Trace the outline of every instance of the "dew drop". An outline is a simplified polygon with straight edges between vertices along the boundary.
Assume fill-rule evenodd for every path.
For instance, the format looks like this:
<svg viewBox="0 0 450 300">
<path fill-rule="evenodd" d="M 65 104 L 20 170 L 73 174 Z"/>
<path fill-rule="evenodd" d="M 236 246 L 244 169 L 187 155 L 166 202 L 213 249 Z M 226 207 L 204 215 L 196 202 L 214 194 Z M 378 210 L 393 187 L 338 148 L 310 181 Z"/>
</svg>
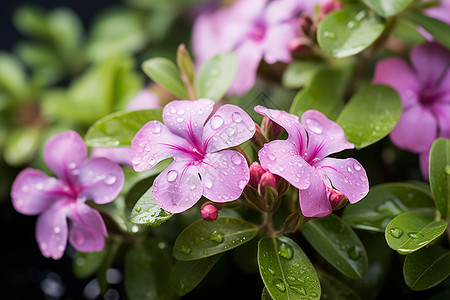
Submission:
<svg viewBox="0 0 450 300">
<path fill-rule="evenodd" d="M 105 183 L 108 185 L 110 185 L 114 184 L 117 180 L 117 178 L 115 176 L 111 175 L 109 176 L 105 179 Z"/>
<path fill-rule="evenodd" d="M 242 121 L 243 120 L 241 114 L 238 112 L 234 112 L 232 115 L 232 120 L 236 123 L 238 123 Z"/>
<path fill-rule="evenodd" d="M 390 230 L 390 235 L 394 237 L 395 238 L 400 238 L 403 234 L 403 230 L 399 228 L 393 228 L 391 229 Z"/>
<path fill-rule="evenodd" d="M 336 37 L 334 32 L 325 31 L 323 34 L 323 36 L 328 38 L 333 39 Z"/>
<path fill-rule="evenodd" d="M 361 248 L 358 246 L 355 245 L 351 247 L 350 248 L 347 252 L 350 259 L 354 260 L 358 260 L 360 258 L 361 254 Z"/>
<path fill-rule="evenodd" d="M 297 167 L 302 167 L 303 166 L 301 162 L 300 161 L 297 165 L 299 166 Z"/>
<path fill-rule="evenodd" d="M 350 174 L 351 173 L 354 171 L 349 167 L 348 166 L 347 170 Z"/>
<path fill-rule="evenodd" d="M 240 189 L 244 189 L 247 184 L 247 180 L 240 180 L 238 183 L 239 190 Z"/>
<path fill-rule="evenodd" d="M 360 178 L 360 179 L 362 182 L 366 182 L 367 180 L 365 176 L 361 175 Z"/>
<path fill-rule="evenodd" d="M 415 239 L 422 238 L 423 236 L 423 234 L 419 232 L 411 232 L 407 234 L 409 235 L 408 236 L 411 238 Z"/>
<path fill-rule="evenodd" d="M 307 294 L 305 289 L 303 287 L 299 287 L 291 286 L 290 288 L 294 291 L 301 295 L 306 296 L 306 294 Z"/>
<path fill-rule="evenodd" d="M 285 170 L 283 166 L 279 166 L 278 170 L 281 172 Z"/>
<path fill-rule="evenodd" d="M 226 129 L 226 131 L 227 135 L 231 137 L 232 136 L 234 135 L 235 131 L 235 129 L 230 127 Z"/>
<path fill-rule="evenodd" d="M 74 162 L 70 163 L 69 162 L 68 167 L 69 169 L 73 169 L 76 168 L 76 163 Z"/>
<path fill-rule="evenodd" d="M 277 278 L 273 280 L 272 283 L 280 292 L 285 292 L 286 288 L 285 284 L 284 283 L 281 279 Z"/>
<path fill-rule="evenodd" d="M 177 120 L 178 123 L 180 123 L 184 121 L 185 120 L 181 117 L 178 117 Z"/>
<path fill-rule="evenodd" d="M 134 209 L 135 211 L 139 213 L 142 209 L 140 206 L 136 206 Z"/>
<path fill-rule="evenodd" d="M 311 118 L 309 119 L 307 119 L 306 122 L 307 128 L 311 131 L 315 133 L 320 134 L 323 132 L 322 126 L 318 120 Z"/>
<path fill-rule="evenodd" d="M 177 114 L 178 115 L 182 115 L 186 112 L 182 109 L 178 111 Z"/>
<path fill-rule="evenodd" d="M 161 132 L 161 125 L 159 123 L 155 123 L 152 129 L 152 132 L 156 134 Z"/>
<path fill-rule="evenodd" d="M 286 259 L 292 259 L 293 255 L 293 250 L 291 246 L 287 244 L 281 242 L 280 247 L 278 251 L 278 254 L 282 257 Z"/>
<path fill-rule="evenodd" d="M 267 155 L 267 156 L 270 161 L 274 161 L 276 158 L 274 154 L 270 153 Z"/>
<path fill-rule="evenodd" d="M 207 188 L 211 188 L 213 184 L 211 180 L 212 179 L 206 178 L 203 182 L 205 187 Z"/>
<path fill-rule="evenodd" d="M 212 129 L 216 130 L 222 126 L 224 122 L 223 118 L 221 116 L 217 115 L 216 115 L 212 117 L 210 121 L 210 125 Z"/>
<path fill-rule="evenodd" d="M 170 113 L 174 113 L 172 114 L 176 113 L 176 109 L 174 108 L 173 107 L 170 111 Z"/>
<path fill-rule="evenodd" d="M 210 75 L 214 77 L 218 76 L 219 72 L 217 69 L 214 68 L 210 70 Z"/>
<path fill-rule="evenodd" d="M 37 190 L 43 190 L 44 186 L 42 183 L 37 183 L 39 184 L 35 184 L 37 185 L 35 186 Z"/>
<path fill-rule="evenodd" d="M 354 166 L 353 166 L 356 171 L 360 171 L 361 170 L 361 166 L 355 163 Z"/>
<path fill-rule="evenodd" d="M 349 21 L 347 24 L 347 28 L 351 29 L 357 26 L 358 24 L 358 23 L 353 21 Z"/>
<path fill-rule="evenodd" d="M 203 109 L 202 111 L 201 109 L 197 111 L 198 116 L 199 115 L 202 115 L 203 113 Z"/>
<path fill-rule="evenodd" d="M 270 267 L 267 267 L 267 269 L 271 275 L 275 275 L 275 271 Z"/>
<path fill-rule="evenodd" d="M 169 171 L 166 175 L 166 178 L 168 182 L 172 182 L 175 181 L 178 175 L 178 172 L 174 170 Z"/>
<path fill-rule="evenodd" d="M 177 251 L 180 253 L 187 255 L 189 255 L 192 251 L 192 249 L 190 247 L 186 246 L 181 246 Z"/>
<path fill-rule="evenodd" d="M 61 228 L 57 226 L 54 228 L 54 232 L 57 234 L 59 234 L 61 232 Z"/>
<path fill-rule="evenodd" d="M 211 232 L 208 238 L 212 241 L 219 244 L 223 242 L 224 240 L 225 235 L 222 232 L 215 230 Z"/>
<path fill-rule="evenodd" d="M 355 20 L 357 21 L 361 21 L 364 18 L 366 17 L 366 12 L 363 10 L 362 10 L 355 16 Z"/>
<path fill-rule="evenodd" d="M 238 165 L 240 165 L 242 163 L 242 159 L 240 155 L 240 154 L 237 153 L 233 155 L 231 159 L 233 164 Z"/>
</svg>

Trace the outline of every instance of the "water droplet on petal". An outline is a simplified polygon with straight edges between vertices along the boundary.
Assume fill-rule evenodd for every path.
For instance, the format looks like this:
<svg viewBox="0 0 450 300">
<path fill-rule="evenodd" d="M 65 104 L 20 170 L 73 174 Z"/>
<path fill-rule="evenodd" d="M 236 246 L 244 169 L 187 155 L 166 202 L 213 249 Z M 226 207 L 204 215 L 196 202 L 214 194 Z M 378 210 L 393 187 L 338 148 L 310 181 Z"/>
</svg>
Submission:
<svg viewBox="0 0 450 300">
<path fill-rule="evenodd" d="M 178 111 L 177 114 L 178 115 L 182 115 L 186 112 L 182 109 Z"/>
<path fill-rule="evenodd" d="M 158 123 L 156 123 L 153 125 L 152 132 L 156 134 L 161 132 L 161 125 Z"/>
<path fill-rule="evenodd" d="M 234 112 L 232 115 L 232 120 L 237 123 L 241 122 L 243 120 L 241 114 L 238 112 Z"/>
<path fill-rule="evenodd" d="M 351 173 L 354 171 L 349 167 L 348 166 L 347 170 L 350 174 Z"/>
<path fill-rule="evenodd" d="M 400 238 L 403 234 L 403 230 L 399 228 L 393 228 L 391 229 L 390 230 L 390 235 L 394 237 L 395 238 Z"/>
<path fill-rule="evenodd" d="M 280 292 L 285 292 L 286 288 L 285 284 L 284 283 L 281 279 L 277 278 L 273 280 L 272 283 Z"/>
<path fill-rule="evenodd" d="M 114 184 L 117 180 L 117 178 L 115 176 L 111 175 L 109 176 L 105 179 L 105 183 L 108 185 L 110 185 Z"/>
<path fill-rule="evenodd" d="M 211 188 L 213 184 L 211 180 L 212 179 L 207 178 L 203 180 L 203 183 L 206 188 Z"/>
<path fill-rule="evenodd" d="M 173 108 L 169 111 L 174 114 L 175 112 L 176 114 L 176 109 L 174 108 Z"/>
<path fill-rule="evenodd" d="M 247 184 L 247 180 L 240 180 L 238 184 L 239 189 L 244 189 Z"/>
<path fill-rule="evenodd" d="M 44 187 L 45 186 L 41 183 L 37 183 L 39 184 L 35 184 L 37 185 L 35 186 L 37 190 L 42 190 Z"/>
<path fill-rule="evenodd" d="M 73 169 L 76 168 L 76 163 L 74 162 L 70 163 L 69 162 L 68 167 L 69 169 Z"/>
<path fill-rule="evenodd" d="M 222 232 L 215 230 L 209 235 L 208 239 L 212 241 L 219 244 L 223 242 L 225 237 L 225 236 Z"/>
<path fill-rule="evenodd" d="M 315 133 L 320 134 L 323 132 L 322 126 L 318 120 L 311 118 L 310 118 L 306 120 L 306 125 L 309 130 Z"/>
<path fill-rule="evenodd" d="M 210 121 L 210 125 L 212 129 L 216 130 L 222 126 L 224 122 L 223 118 L 222 117 L 218 115 L 214 115 L 211 119 Z"/>
<path fill-rule="evenodd" d="M 269 160 L 274 161 L 276 159 L 275 155 L 274 155 L 271 153 L 270 152 L 267 156 Z"/>
<path fill-rule="evenodd" d="M 61 228 L 58 226 L 57 225 L 54 229 L 54 232 L 57 234 L 61 232 Z"/>
<path fill-rule="evenodd" d="M 182 122 L 185 120 L 181 117 L 178 117 L 177 120 L 177 122 L 181 123 Z"/>
<path fill-rule="evenodd" d="M 233 155 L 231 159 L 233 163 L 233 164 L 238 165 L 240 165 L 242 163 L 242 159 L 240 154 L 238 153 L 237 153 Z"/>
<path fill-rule="evenodd" d="M 284 171 L 286 169 L 282 166 L 278 166 L 280 167 L 278 168 L 280 172 Z"/>
<path fill-rule="evenodd" d="M 301 162 L 300 161 L 297 165 L 299 166 L 297 167 L 302 167 L 303 166 Z"/>
<path fill-rule="evenodd" d="M 361 175 L 360 178 L 360 179 L 362 182 L 366 182 L 367 181 L 366 177 Z"/>
<path fill-rule="evenodd" d="M 361 166 L 360 165 L 355 163 L 354 166 L 353 166 L 356 171 L 360 171 L 361 170 Z"/>
<path fill-rule="evenodd" d="M 166 175 L 166 178 L 168 182 L 172 182 L 175 181 L 178 175 L 178 172 L 174 170 L 169 171 Z"/>
<path fill-rule="evenodd" d="M 203 113 L 203 109 L 202 111 L 201 109 L 197 111 L 198 116 L 199 115 L 202 115 Z"/>
<path fill-rule="evenodd" d="M 226 129 L 226 131 L 227 135 L 231 137 L 233 134 L 234 136 L 235 130 L 235 129 L 230 127 Z"/>
</svg>

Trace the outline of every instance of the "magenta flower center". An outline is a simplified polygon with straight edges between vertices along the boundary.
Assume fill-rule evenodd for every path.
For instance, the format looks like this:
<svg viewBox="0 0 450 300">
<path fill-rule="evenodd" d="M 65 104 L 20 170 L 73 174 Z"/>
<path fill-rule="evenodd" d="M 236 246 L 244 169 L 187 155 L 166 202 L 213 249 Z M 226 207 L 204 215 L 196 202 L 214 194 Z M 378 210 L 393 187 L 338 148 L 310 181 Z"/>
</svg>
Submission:
<svg viewBox="0 0 450 300">
<path fill-rule="evenodd" d="M 434 87 L 426 87 L 421 90 L 419 96 L 419 100 L 422 105 L 426 107 L 430 106 L 440 99 L 441 93 L 438 88 Z"/>
<path fill-rule="evenodd" d="M 253 22 L 253 25 L 251 29 L 247 34 L 247 37 L 252 40 L 258 42 L 264 39 L 266 33 L 267 27 L 264 21 L 262 20 L 257 20 Z"/>
</svg>

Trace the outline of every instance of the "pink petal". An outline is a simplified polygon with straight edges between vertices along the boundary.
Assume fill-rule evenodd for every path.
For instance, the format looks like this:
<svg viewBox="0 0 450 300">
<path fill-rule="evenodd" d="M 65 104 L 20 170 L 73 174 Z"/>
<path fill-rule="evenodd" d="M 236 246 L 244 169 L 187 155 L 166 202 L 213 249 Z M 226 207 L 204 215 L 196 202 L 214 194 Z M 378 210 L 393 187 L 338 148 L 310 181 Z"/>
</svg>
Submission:
<svg viewBox="0 0 450 300">
<path fill-rule="evenodd" d="M 203 195 L 210 200 L 217 202 L 227 202 L 235 200 L 240 197 L 249 180 L 249 169 L 246 160 L 239 152 L 230 150 L 224 150 L 219 152 L 206 154 L 199 171 L 202 179 L 203 189 Z"/>
<path fill-rule="evenodd" d="M 314 110 L 308 110 L 301 116 L 301 122 L 308 133 L 308 145 L 307 154 L 304 155 L 306 161 L 313 161 L 313 159 L 326 157 L 330 154 L 339 152 L 346 149 L 350 149 L 354 148 L 354 145 L 346 140 L 343 129 L 336 123 L 330 120 L 324 115 L 318 111 Z"/>
<path fill-rule="evenodd" d="M 448 65 L 450 61 L 450 51 L 436 43 L 426 43 L 415 47 L 411 50 L 411 60 L 413 65 L 416 70 L 416 73 L 421 83 L 422 87 L 432 87 L 436 85 L 442 78 L 448 70 Z"/>
<path fill-rule="evenodd" d="M 293 0 L 280 0 L 276 1 L 273 1 L 268 4 L 264 12 L 264 19 L 271 25 L 273 25 L 295 18 L 299 11 L 301 10 L 303 1 Z"/>
<path fill-rule="evenodd" d="M 229 89 L 228 94 L 242 95 L 249 91 L 254 85 L 256 81 L 258 67 L 263 56 L 263 52 L 262 45 L 258 43 L 251 40 L 244 40 L 235 50 L 239 63 L 238 70 L 235 78 L 232 84 Z"/>
<path fill-rule="evenodd" d="M 44 157 L 45 162 L 50 169 L 61 179 L 67 182 L 75 182 L 80 166 L 87 156 L 87 149 L 83 140 L 79 134 L 71 130 L 69 130 L 61 134 L 56 135 L 47 142 L 45 146 Z"/>
<path fill-rule="evenodd" d="M 331 182 L 333 186 L 347 197 L 350 203 L 354 203 L 360 200 L 367 195 L 369 188 L 368 179 L 365 170 L 359 162 L 352 158 L 343 159 L 325 158 L 315 165 L 316 167 L 324 172 Z"/>
<path fill-rule="evenodd" d="M 160 107 L 160 102 L 159 98 L 154 92 L 147 88 L 140 90 L 139 92 L 128 104 L 126 108 L 126 111 L 142 110 L 147 109 L 156 109 Z"/>
<path fill-rule="evenodd" d="M 274 110 L 263 107 L 258 105 L 253 109 L 257 112 L 267 117 L 284 128 L 288 133 L 288 141 L 294 143 L 298 152 L 303 154 L 306 150 L 307 144 L 307 136 L 306 131 L 302 125 L 299 121 L 297 116 L 288 113 L 284 111 L 278 110 Z"/>
<path fill-rule="evenodd" d="M 391 133 L 390 137 L 393 143 L 400 148 L 416 153 L 426 152 L 431 146 L 433 142 L 437 137 L 437 121 L 432 113 L 427 109 L 420 105 L 416 105 L 404 111 L 403 112 L 396 126 Z"/>
<path fill-rule="evenodd" d="M 230 9 L 230 14 L 232 15 L 233 19 L 237 21 L 250 20 L 256 19 L 262 16 L 263 11 L 265 8 L 268 0 L 239 0 L 234 3 Z"/>
<path fill-rule="evenodd" d="M 120 166 L 113 162 L 105 158 L 91 158 L 83 163 L 80 169 L 79 182 L 81 190 L 81 196 L 85 198 L 85 200 L 93 200 L 98 204 L 104 204 L 110 202 L 116 198 L 122 189 L 124 181 L 124 175 Z"/>
<path fill-rule="evenodd" d="M 153 184 L 153 198 L 156 203 L 165 210 L 171 213 L 180 213 L 192 207 L 201 198 L 203 190 L 199 175 L 199 166 L 190 163 L 173 161 L 171 165 L 158 175 Z"/>
<path fill-rule="evenodd" d="M 112 161 L 123 165 L 130 166 L 131 166 L 131 148 L 129 147 L 98 147 L 96 148 L 92 148 L 91 151 L 90 156 L 93 157 L 101 157 L 106 158 Z"/>
<path fill-rule="evenodd" d="M 191 145 L 183 138 L 170 132 L 166 127 L 158 121 L 150 121 L 143 126 L 137 133 L 133 140 L 131 145 L 132 155 L 131 162 L 135 171 L 140 172 L 150 169 L 156 165 L 160 161 L 170 157 L 177 157 L 186 156 L 186 151 L 191 148 Z"/>
<path fill-rule="evenodd" d="M 58 202 L 51 206 L 38 217 L 36 228 L 36 238 L 40 249 L 44 257 L 51 257 L 54 259 L 59 259 L 63 256 L 67 241 L 68 230 L 66 218 L 69 211 L 69 207 L 66 202 Z"/>
<path fill-rule="evenodd" d="M 424 180 L 429 181 L 429 157 L 430 153 L 428 150 L 427 152 L 421 153 L 419 157 L 420 169 Z"/>
<path fill-rule="evenodd" d="M 450 102 L 447 103 L 443 102 L 439 102 L 432 105 L 431 108 L 436 117 L 437 117 L 439 126 L 439 137 L 450 138 Z"/>
<path fill-rule="evenodd" d="M 222 105 L 208 121 L 203 128 L 203 145 L 206 146 L 206 152 L 209 153 L 239 145 L 250 139 L 255 134 L 255 126 L 254 122 L 246 112 L 240 108 L 234 105 Z"/>
<path fill-rule="evenodd" d="M 52 177 L 47 176 L 45 173 L 34 169 L 27 168 L 20 173 L 15 180 L 12 186 L 11 193 L 12 202 L 16 210 L 22 214 L 31 215 L 35 215 L 40 213 L 47 209 L 51 205 L 62 198 L 71 196 L 64 191 L 68 188 L 66 184 Z"/>
<path fill-rule="evenodd" d="M 384 84 L 390 86 L 396 90 L 400 96 L 402 101 L 403 107 L 407 108 L 418 103 L 419 101 L 419 94 L 420 86 L 415 73 L 407 63 L 400 59 L 396 58 L 388 58 L 377 63 L 374 76 L 372 83 L 377 84 Z"/>
<path fill-rule="evenodd" d="M 309 174 L 316 171 L 307 163 L 297 151 L 295 145 L 288 141 L 280 140 L 275 140 L 263 146 L 263 148 L 258 152 L 259 159 L 263 168 L 268 170 L 272 173 L 281 176 L 298 189 L 306 189 L 310 184 Z"/>
<path fill-rule="evenodd" d="M 164 107 L 163 114 L 164 125 L 173 133 L 187 140 L 193 145 L 200 147 L 202 138 L 203 126 L 212 111 L 215 103 L 209 99 L 200 99 L 195 101 L 186 100 L 172 101 Z"/>
<path fill-rule="evenodd" d="M 309 172 L 310 184 L 307 189 L 300 189 L 299 194 L 300 208 L 303 215 L 307 217 L 323 217 L 331 213 L 332 207 L 327 195 L 326 188 L 323 180 L 318 172 L 314 170 L 315 171 Z"/>
<path fill-rule="evenodd" d="M 289 48 L 290 43 L 299 35 L 297 28 L 299 27 L 298 21 L 293 21 L 271 26 L 267 30 L 263 48 L 264 50 L 264 60 L 269 64 L 273 64 L 279 61 L 281 62 L 288 63 L 292 60 L 291 54 Z"/>
<path fill-rule="evenodd" d="M 70 215 L 71 227 L 69 239 L 72 246 L 79 251 L 88 252 L 100 251 L 104 248 L 105 242 L 104 237 L 108 236 L 106 228 L 100 213 L 96 210 L 81 202 L 78 202 Z"/>
</svg>

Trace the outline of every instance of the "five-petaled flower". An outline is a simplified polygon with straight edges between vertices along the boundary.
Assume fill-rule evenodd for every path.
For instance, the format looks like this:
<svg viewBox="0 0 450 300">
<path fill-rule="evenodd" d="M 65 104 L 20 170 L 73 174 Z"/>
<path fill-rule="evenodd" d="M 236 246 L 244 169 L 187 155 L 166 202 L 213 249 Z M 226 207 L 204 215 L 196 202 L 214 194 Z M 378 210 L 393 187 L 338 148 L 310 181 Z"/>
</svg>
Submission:
<svg viewBox="0 0 450 300">
<path fill-rule="evenodd" d="M 328 155 L 347 149 L 351 149 L 355 146 L 347 141 L 340 126 L 327 118 L 320 112 L 312 110 L 307 111 L 301 116 L 301 124 L 297 116 L 281 111 L 268 109 L 258 105 L 255 110 L 259 113 L 271 119 L 283 127 L 288 133 L 288 140 L 275 140 L 264 145 L 258 154 L 262 166 L 271 172 L 284 178 L 295 187 L 299 189 L 299 198 L 302 214 L 307 217 L 322 217 L 331 213 L 332 209 L 329 198 L 333 188 L 344 194 L 352 204 L 364 197 L 368 192 L 369 187 L 366 172 L 360 163 L 353 158 L 341 159 L 329 158 Z"/>
<path fill-rule="evenodd" d="M 133 152 L 132 163 L 135 170 L 139 172 L 152 168 L 160 161 L 171 157 L 175 160 L 155 179 L 152 192 L 155 202 L 165 210 L 172 213 L 180 213 L 190 208 L 200 199 L 202 195 L 212 201 L 221 203 L 238 199 L 249 180 L 249 169 L 245 158 L 239 152 L 226 149 L 240 144 L 250 139 L 255 131 L 255 124 L 248 114 L 238 107 L 233 105 L 223 105 L 208 119 L 213 110 L 214 102 L 208 99 L 200 99 L 195 101 L 181 100 L 168 103 L 163 110 L 163 117 L 164 125 L 158 121 L 150 121 L 141 128 L 134 138 L 131 147 Z"/>
<path fill-rule="evenodd" d="M 17 211 L 23 214 L 30 215 L 40 214 L 37 221 L 36 234 L 37 241 L 43 255 L 55 259 L 61 258 L 66 247 L 67 237 L 75 249 L 85 252 L 99 251 L 103 249 L 107 233 L 105 225 L 98 211 L 84 203 L 88 200 L 92 200 L 98 204 L 103 204 L 113 201 L 121 190 L 124 182 L 124 176 L 121 168 L 116 164 L 104 158 L 95 158 L 87 159 L 87 149 L 82 138 L 75 131 L 67 131 L 50 139 L 45 146 L 44 159 L 48 167 L 56 174 L 58 178 L 50 177 L 40 171 L 29 168 L 22 171 L 14 181 L 11 192 L 12 203 Z M 70 221 L 70 234 L 68 228 L 67 217 Z"/>
<path fill-rule="evenodd" d="M 420 154 L 420 163 L 423 176 L 428 179 L 428 167 L 429 151 L 434 140 L 439 137 L 450 138 L 450 51 L 435 43 L 426 43 L 413 48 L 411 55 L 412 68 L 406 62 L 399 58 L 387 58 L 377 63 L 373 82 L 385 84 L 395 88 L 402 100 L 403 111 L 398 123 L 390 135 L 392 142 L 399 148 Z"/>
</svg>

